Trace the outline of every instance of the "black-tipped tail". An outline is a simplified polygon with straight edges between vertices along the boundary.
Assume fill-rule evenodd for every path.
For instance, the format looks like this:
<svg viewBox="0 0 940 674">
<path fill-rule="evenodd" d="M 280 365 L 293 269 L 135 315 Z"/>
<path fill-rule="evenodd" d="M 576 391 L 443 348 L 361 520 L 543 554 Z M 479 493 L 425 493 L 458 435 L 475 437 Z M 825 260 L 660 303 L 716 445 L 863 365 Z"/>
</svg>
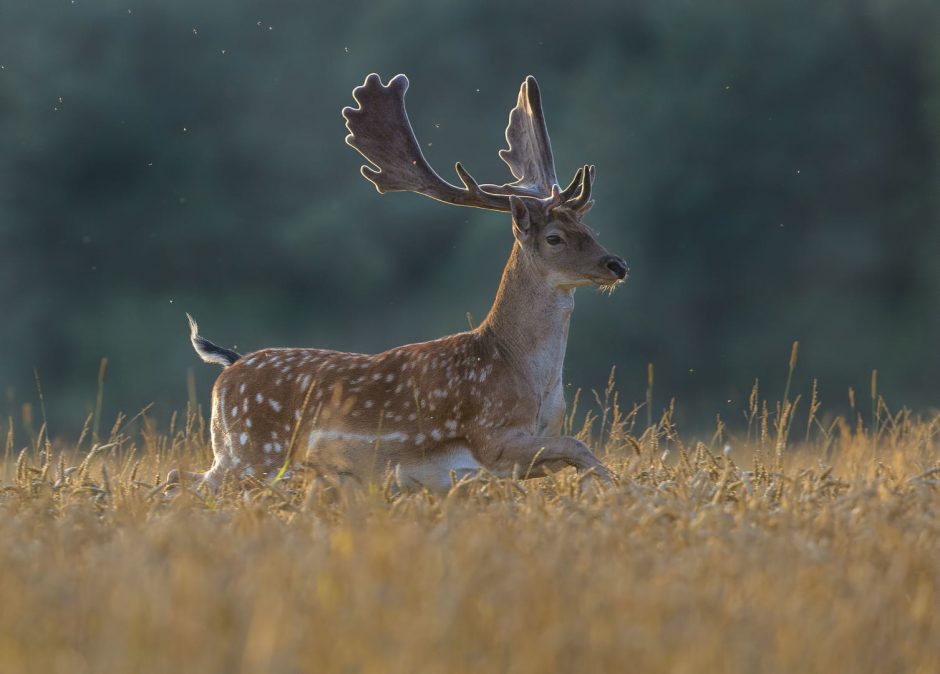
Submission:
<svg viewBox="0 0 940 674">
<path fill-rule="evenodd" d="M 198 326 L 192 317 L 187 313 L 186 315 L 189 323 L 191 334 L 191 341 L 195 350 L 202 360 L 208 363 L 215 363 L 227 367 L 238 361 L 242 356 L 236 352 L 219 346 L 206 339 L 198 334 Z"/>
</svg>

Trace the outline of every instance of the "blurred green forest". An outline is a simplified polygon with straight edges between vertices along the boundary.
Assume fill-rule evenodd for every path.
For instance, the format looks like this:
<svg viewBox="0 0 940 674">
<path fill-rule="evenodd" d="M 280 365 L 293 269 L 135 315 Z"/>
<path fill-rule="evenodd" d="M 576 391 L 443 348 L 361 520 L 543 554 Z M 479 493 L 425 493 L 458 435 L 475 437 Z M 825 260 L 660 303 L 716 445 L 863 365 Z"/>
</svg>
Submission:
<svg viewBox="0 0 940 674">
<path fill-rule="evenodd" d="M 782 390 L 791 342 L 802 342 L 795 388 L 805 393 L 818 376 L 824 406 L 845 405 L 849 385 L 864 396 L 873 367 L 890 402 L 926 409 L 940 401 L 940 4 L 933 0 L 649 1 L 580 3 L 430 2 L 188 1 L 0 0 L 0 411 L 18 417 L 23 403 L 37 404 L 34 368 L 41 378 L 53 434 L 73 433 L 94 404 L 99 360 L 110 358 L 104 409 L 134 411 L 153 401 L 163 418 L 187 401 L 187 372 L 193 372 L 202 403 L 218 370 L 200 363 L 189 345 L 184 310 L 193 313 L 208 338 L 245 351 L 267 346 L 315 346 L 369 352 L 458 331 L 485 315 L 511 244 L 509 220 L 502 214 L 448 207 L 412 194 L 379 195 L 358 173 L 361 158 L 345 144 L 341 110 L 368 72 L 410 75 L 410 115 L 429 160 L 448 180 L 458 159 L 482 182 L 504 182 L 510 175 L 496 155 L 519 83 L 529 72 L 539 77 L 559 172 L 566 182 L 580 163 L 597 164 L 596 205 L 588 219 L 607 247 L 629 260 L 632 278 L 611 297 L 579 290 L 565 370 L 571 386 L 601 389 L 614 365 L 624 403 L 644 400 L 647 362 L 656 364 L 655 409 L 677 397 L 680 417 L 703 426 L 716 416 L 738 420 L 755 377 L 772 397 Z"/>
</svg>

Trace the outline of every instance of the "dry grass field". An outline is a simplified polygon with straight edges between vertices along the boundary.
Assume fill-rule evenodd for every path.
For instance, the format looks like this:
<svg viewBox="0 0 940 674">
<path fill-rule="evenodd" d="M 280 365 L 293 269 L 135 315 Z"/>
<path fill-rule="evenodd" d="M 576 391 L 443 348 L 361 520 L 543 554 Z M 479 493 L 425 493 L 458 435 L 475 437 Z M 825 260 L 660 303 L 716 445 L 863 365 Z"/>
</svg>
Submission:
<svg viewBox="0 0 940 674">
<path fill-rule="evenodd" d="M 880 401 L 854 419 L 822 419 L 804 405 L 763 405 L 754 394 L 740 438 L 721 430 L 699 442 L 681 436 L 668 415 L 647 427 L 645 410 L 622 413 L 612 396 L 600 396 L 597 414 L 579 412 L 576 432 L 595 446 L 619 479 L 616 488 L 603 489 L 570 473 L 527 482 L 479 477 L 440 497 L 424 493 L 396 494 L 392 482 L 369 489 L 335 485 L 328 477 L 297 473 L 288 482 L 227 484 L 217 499 L 193 490 L 168 495 L 159 481 L 171 467 L 205 467 L 210 463 L 204 421 L 199 413 L 184 415 L 161 433 L 143 418 L 119 422 L 95 443 L 91 432 L 68 448 L 22 437 L 20 420 L 8 424 L 0 481 L 0 673 L 264 672 L 429 673 L 460 672 L 931 672 L 940 670 L 940 418 L 889 412 Z"/>
</svg>

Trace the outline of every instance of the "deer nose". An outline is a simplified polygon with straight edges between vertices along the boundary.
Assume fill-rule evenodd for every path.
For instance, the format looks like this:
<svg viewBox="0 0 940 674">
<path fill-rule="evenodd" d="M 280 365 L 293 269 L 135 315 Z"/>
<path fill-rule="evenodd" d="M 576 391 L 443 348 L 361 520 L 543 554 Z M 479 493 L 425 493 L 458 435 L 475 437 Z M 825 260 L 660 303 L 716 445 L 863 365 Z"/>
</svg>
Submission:
<svg viewBox="0 0 940 674">
<path fill-rule="evenodd" d="M 623 259 L 615 256 L 609 256 L 603 259 L 602 263 L 605 267 L 616 275 L 618 279 L 623 279 L 626 277 L 628 270 L 626 263 Z"/>
</svg>

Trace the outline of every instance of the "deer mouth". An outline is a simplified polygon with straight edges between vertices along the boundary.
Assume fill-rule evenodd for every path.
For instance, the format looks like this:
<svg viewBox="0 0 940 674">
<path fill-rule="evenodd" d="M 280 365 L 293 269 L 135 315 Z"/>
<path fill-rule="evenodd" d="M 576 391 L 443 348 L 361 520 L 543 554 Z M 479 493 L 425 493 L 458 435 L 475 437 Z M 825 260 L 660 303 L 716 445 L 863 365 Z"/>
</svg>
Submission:
<svg viewBox="0 0 940 674">
<path fill-rule="evenodd" d="M 624 279 L 618 278 L 607 278 L 594 281 L 594 286 L 599 293 L 609 295 L 613 294 L 616 288 L 623 283 L 626 277 Z"/>
<path fill-rule="evenodd" d="M 599 289 L 604 290 L 611 290 L 625 281 L 626 277 L 622 278 L 608 278 L 595 280 L 594 283 Z"/>
<path fill-rule="evenodd" d="M 611 271 L 607 274 L 591 277 L 590 281 L 601 288 L 606 289 L 611 289 L 620 284 L 626 281 L 629 276 L 629 269 L 625 267 L 618 272 L 616 271 Z"/>
</svg>

